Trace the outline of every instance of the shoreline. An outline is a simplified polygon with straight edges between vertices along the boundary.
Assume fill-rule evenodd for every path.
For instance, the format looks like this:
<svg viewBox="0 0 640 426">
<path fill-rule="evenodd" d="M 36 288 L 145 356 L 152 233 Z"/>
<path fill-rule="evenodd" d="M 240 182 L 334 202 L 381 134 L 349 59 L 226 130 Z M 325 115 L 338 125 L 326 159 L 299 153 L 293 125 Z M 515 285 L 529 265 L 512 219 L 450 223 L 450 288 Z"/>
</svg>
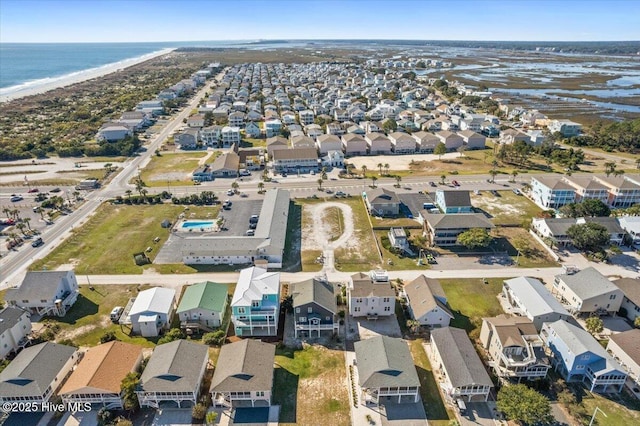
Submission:
<svg viewBox="0 0 640 426">
<path fill-rule="evenodd" d="M 40 84 L 35 84 L 35 82 L 28 82 L 21 85 L 3 89 L 0 89 L 0 103 L 5 103 L 26 97 L 45 93 L 49 91 L 69 86 L 86 81 L 106 76 L 124 69 L 173 52 L 176 48 L 168 48 L 133 58 L 131 58 L 98 67 L 48 79 L 42 79 Z M 11 93 L 2 94 L 2 92 L 11 89 Z"/>
</svg>

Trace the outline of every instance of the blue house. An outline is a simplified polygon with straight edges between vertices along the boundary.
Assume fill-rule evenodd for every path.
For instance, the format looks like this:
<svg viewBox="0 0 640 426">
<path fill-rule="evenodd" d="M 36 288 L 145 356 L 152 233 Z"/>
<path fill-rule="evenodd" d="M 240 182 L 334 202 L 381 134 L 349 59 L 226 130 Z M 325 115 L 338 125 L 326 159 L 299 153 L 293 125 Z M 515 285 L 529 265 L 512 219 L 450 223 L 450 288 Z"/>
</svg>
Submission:
<svg viewBox="0 0 640 426">
<path fill-rule="evenodd" d="M 568 382 L 582 382 L 588 386 L 592 392 L 620 392 L 625 384 L 627 373 L 588 332 L 563 320 L 559 320 L 554 322 L 546 323 L 542 326 L 541 336 L 553 354 L 552 362 L 556 371 Z"/>
<path fill-rule="evenodd" d="M 437 190 L 436 192 L 435 203 L 444 214 L 461 213 L 474 213 L 473 208 L 471 204 L 469 192 L 467 191 L 460 191 L 456 190 L 452 191 L 444 190 Z"/>
<path fill-rule="evenodd" d="M 241 270 L 231 303 L 232 311 L 232 319 L 236 336 L 273 336 L 277 335 L 279 312 L 280 274 L 276 272 L 269 272 L 265 269 L 260 267 L 252 267 Z"/>
</svg>

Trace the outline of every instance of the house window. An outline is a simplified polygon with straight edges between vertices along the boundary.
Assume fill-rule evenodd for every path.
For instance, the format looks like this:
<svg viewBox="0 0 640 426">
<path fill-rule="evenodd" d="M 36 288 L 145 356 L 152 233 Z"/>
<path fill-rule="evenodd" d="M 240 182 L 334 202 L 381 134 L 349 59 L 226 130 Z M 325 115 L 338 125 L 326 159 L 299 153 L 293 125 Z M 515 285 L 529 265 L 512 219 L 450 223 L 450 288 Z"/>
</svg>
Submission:
<svg viewBox="0 0 640 426">
<path fill-rule="evenodd" d="M 47 303 L 47 300 L 45 299 L 41 299 L 40 302 L 43 303 Z"/>
<path fill-rule="evenodd" d="M 307 311 L 308 313 L 312 313 L 313 312 L 312 307 L 308 307 Z"/>
<path fill-rule="evenodd" d="M 303 316 L 299 317 L 299 322 L 303 323 L 307 321 L 306 317 L 301 317 Z"/>
<path fill-rule="evenodd" d="M 613 294 L 611 295 L 610 296 L 610 300 L 613 300 L 617 297 L 615 296 L 617 295 Z"/>
<path fill-rule="evenodd" d="M 241 314 L 245 314 L 246 312 L 244 307 L 239 307 L 238 309 L 238 313 Z"/>
<path fill-rule="evenodd" d="M 387 312 L 391 311 L 390 310 L 390 307 L 386 306 L 388 307 L 384 307 L 384 311 Z"/>
<path fill-rule="evenodd" d="M 358 298 L 354 301 L 356 301 L 356 303 L 362 303 L 362 298 Z"/>
<path fill-rule="evenodd" d="M 584 370 L 585 366 L 583 365 L 578 365 L 576 368 L 576 370 Z"/>
<path fill-rule="evenodd" d="M 296 308 L 295 312 L 298 313 L 300 313 L 300 308 Z"/>
<path fill-rule="evenodd" d="M 326 316 L 326 321 L 330 321 L 331 319 L 331 317 L 330 316 Z"/>
<path fill-rule="evenodd" d="M 355 307 L 354 312 L 360 312 L 360 307 Z"/>
<path fill-rule="evenodd" d="M 22 300 L 22 303 L 29 303 L 29 301 L 27 300 Z"/>
<path fill-rule="evenodd" d="M 267 300 L 268 299 L 268 295 L 264 294 L 266 295 L 263 295 L 263 300 Z"/>
<path fill-rule="evenodd" d="M 589 355 L 587 354 L 583 355 L 582 354 L 581 359 L 585 360 L 588 359 L 589 359 Z"/>
<path fill-rule="evenodd" d="M 383 297 L 383 302 L 388 303 L 390 300 L 390 298 L 386 297 L 384 299 Z"/>
<path fill-rule="evenodd" d="M 260 306 L 260 302 L 258 301 L 252 301 L 252 307 L 256 308 Z"/>
<path fill-rule="evenodd" d="M 265 392 L 263 391 L 257 391 L 256 393 L 256 397 L 263 397 L 265 396 Z"/>
</svg>

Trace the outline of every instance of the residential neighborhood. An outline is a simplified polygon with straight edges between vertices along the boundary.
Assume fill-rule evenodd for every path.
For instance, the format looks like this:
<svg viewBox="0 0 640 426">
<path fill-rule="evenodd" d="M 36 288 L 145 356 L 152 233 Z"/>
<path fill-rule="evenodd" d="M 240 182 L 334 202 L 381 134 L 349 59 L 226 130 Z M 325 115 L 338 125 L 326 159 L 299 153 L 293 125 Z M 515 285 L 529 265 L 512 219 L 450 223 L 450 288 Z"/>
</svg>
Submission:
<svg viewBox="0 0 640 426">
<path fill-rule="evenodd" d="M 23 270 L 4 276 L 0 322 L 0 403 L 64 403 L 62 421 L 42 409 L 21 424 L 55 425 L 110 424 L 247 424 L 426 425 L 517 424 L 505 400 L 508 390 L 525 388 L 541 399 L 559 424 L 587 424 L 596 409 L 632 425 L 640 405 L 640 253 L 640 177 L 630 156 L 616 164 L 616 152 L 582 151 L 574 141 L 587 131 L 568 111 L 565 117 L 518 105 L 477 84 L 448 79 L 446 72 L 458 63 L 403 51 L 396 56 L 382 49 L 369 57 L 354 55 L 347 60 L 249 61 L 243 58 L 200 64 L 200 70 L 101 122 L 92 144 L 108 144 L 147 139 L 137 156 L 104 164 L 100 179 L 90 176 L 60 193 L 61 203 L 47 218 L 33 197 L 46 192 L 24 177 L 31 199 L 12 201 L 0 228 L 13 243 L 1 260 L 8 265 L 26 248 Z M 543 157 L 574 155 L 583 159 L 554 164 Z M 19 233 L 32 244 L 18 245 Z"/>
</svg>

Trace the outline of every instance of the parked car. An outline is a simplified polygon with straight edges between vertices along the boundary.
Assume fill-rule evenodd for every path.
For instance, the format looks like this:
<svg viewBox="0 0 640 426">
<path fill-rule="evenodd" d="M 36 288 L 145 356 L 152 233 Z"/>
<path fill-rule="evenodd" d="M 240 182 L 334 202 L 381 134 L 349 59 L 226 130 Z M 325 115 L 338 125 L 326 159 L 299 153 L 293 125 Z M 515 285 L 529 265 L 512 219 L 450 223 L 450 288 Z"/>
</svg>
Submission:
<svg viewBox="0 0 640 426">
<path fill-rule="evenodd" d="M 250 223 L 249 228 L 251 230 L 255 230 L 257 227 L 257 223 Z"/>
<path fill-rule="evenodd" d="M 23 199 L 23 197 L 19 195 L 12 195 L 10 199 L 11 202 L 15 202 L 22 201 Z"/>
<path fill-rule="evenodd" d="M 44 242 L 42 238 L 38 237 L 31 243 L 32 247 L 36 248 L 44 244 Z"/>
<path fill-rule="evenodd" d="M 457 187 L 460 186 L 459 182 L 456 180 L 452 180 L 452 184 Z"/>
<path fill-rule="evenodd" d="M 255 231 L 252 229 L 250 229 L 245 232 L 246 237 L 247 236 L 253 236 L 255 235 Z"/>
<path fill-rule="evenodd" d="M 257 223 L 259 219 L 259 215 L 252 215 L 249 220 L 250 223 Z"/>
<path fill-rule="evenodd" d="M 118 306 L 114 307 L 110 314 L 110 318 L 112 322 L 117 323 L 120 318 L 124 310 L 125 309 L 121 306 Z"/>
<path fill-rule="evenodd" d="M 48 192 L 57 193 L 61 192 L 61 189 L 57 187 L 53 189 Z"/>
<path fill-rule="evenodd" d="M 234 191 L 233 189 L 228 189 L 227 191 L 227 195 L 229 196 L 233 196 L 235 192 Z"/>
<path fill-rule="evenodd" d="M 522 195 L 522 193 L 519 189 L 515 188 L 514 187 L 513 192 L 514 194 L 518 195 Z"/>
<path fill-rule="evenodd" d="M 491 194 L 497 197 L 501 197 L 500 196 L 499 192 L 495 190 L 491 190 L 491 192 L 490 190 Z"/>
<path fill-rule="evenodd" d="M 336 197 L 346 197 L 347 194 L 342 191 L 337 191 L 335 194 Z"/>
<path fill-rule="evenodd" d="M 330 194 L 334 193 L 332 192 L 334 191 L 330 189 L 326 189 L 325 192 L 325 193 Z"/>
<path fill-rule="evenodd" d="M 436 187 L 437 185 L 435 182 L 431 181 L 430 180 L 429 185 L 432 187 Z"/>
</svg>

